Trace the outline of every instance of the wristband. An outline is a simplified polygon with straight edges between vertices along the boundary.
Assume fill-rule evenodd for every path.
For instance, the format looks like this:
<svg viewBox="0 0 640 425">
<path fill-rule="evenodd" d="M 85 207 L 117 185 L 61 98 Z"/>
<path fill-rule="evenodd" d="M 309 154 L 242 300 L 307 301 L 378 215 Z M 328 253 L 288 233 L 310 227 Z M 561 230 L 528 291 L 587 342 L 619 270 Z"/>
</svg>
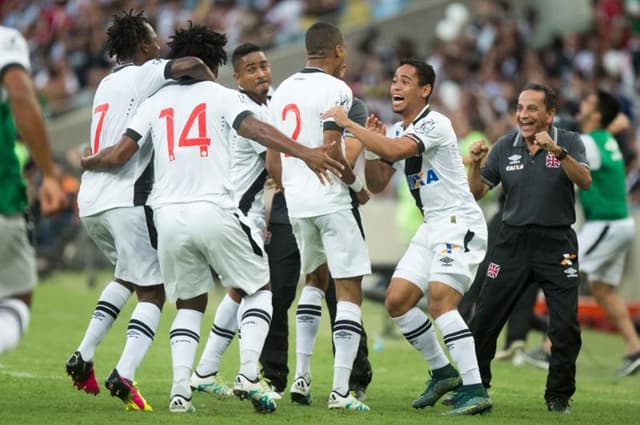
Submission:
<svg viewBox="0 0 640 425">
<path fill-rule="evenodd" d="M 349 186 L 353 191 L 357 193 L 363 190 L 364 187 L 362 182 L 356 175 L 356 177 L 353 183 L 352 182 Z"/>
<path fill-rule="evenodd" d="M 380 159 L 380 156 L 371 151 L 367 150 L 365 150 L 365 159 L 368 160 L 376 160 Z"/>
<path fill-rule="evenodd" d="M 568 155 L 568 151 L 563 147 L 561 145 L 561 149 L 560 153 L 554 155 L 560 161 L 564 160 L 567 156 Z"/>
</svg>

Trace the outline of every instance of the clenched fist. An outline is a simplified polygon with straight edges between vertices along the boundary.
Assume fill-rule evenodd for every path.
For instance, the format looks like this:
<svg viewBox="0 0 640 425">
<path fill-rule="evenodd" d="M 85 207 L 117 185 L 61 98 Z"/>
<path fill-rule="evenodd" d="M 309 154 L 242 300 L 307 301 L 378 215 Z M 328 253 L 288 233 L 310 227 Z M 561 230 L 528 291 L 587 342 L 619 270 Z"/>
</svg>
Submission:
<svg viewBox="0 0 640 425">
<path fill-rule="evenodd" d="M 479 164 L 486 156 L 489 150 L 488 146 L 486 144 L 483 140 L 478 140 L 472 144 L 469 150 L 470 158 L 473 163 Z"/>
</svg>

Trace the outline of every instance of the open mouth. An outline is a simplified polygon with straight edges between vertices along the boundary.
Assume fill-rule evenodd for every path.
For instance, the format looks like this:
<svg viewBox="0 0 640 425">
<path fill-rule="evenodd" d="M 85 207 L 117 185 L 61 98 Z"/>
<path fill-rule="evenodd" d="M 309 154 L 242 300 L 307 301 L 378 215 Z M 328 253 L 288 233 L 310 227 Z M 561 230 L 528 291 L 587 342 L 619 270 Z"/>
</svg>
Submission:
<svg viewBox="0 0 640 425">
<path fill-rule="evenodd" d="M 392 104 L 399 104 L 405 100 L 406 99 L 402 96 L 398 95 L 392 95 Z"/>
<path fill-rule="evenodd" d="M 520 122 L 519 125 L 522 132 L 530 132 L 535 131 L 535 125 L 534 123 L 526 122 L 528 123 Z"/>
</svg>

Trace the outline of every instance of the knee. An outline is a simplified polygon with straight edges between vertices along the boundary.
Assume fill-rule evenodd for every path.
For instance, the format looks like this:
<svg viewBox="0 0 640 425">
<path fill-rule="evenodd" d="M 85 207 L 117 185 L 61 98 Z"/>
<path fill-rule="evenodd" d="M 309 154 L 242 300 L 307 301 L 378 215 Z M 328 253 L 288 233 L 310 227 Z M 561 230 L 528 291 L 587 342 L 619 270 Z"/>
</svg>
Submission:
<svg viewBox="0 0 640 425">
<path fill-rule="evenodd" d="M 391 317 L 397 317 L 402 315 L 406 313 L 412 306 L 408 305 L 406 298 L 395 292 L 391 291 L 386 294 L 385 300 L 385 308 Z"/>
<path fill-rule="evenodd" d="M 156 305 L 161 310 L 165 301 L 165 296 L 164 285 L 154 285 L 152 286 L 144 287 L 138 286 L 136 289 L 136 293 L 138 297 L 138 302 L 148 302 Z"/>
</svg>

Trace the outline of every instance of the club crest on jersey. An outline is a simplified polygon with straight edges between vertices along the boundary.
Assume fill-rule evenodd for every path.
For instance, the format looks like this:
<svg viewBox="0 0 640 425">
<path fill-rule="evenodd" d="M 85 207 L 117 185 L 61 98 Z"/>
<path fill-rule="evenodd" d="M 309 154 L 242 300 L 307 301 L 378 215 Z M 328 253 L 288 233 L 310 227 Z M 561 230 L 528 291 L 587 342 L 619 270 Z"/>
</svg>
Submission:
<svg viewBox="0 0 640 425">
<path fill-rule="evenodd" d="M 433 169 L 430 169 L 426 171 L 421 171 L 418 173 L 411 174 L 407 176 L 408 185 L 410 189 L 417 189 L 428 184 L 436 182 L 440 180 L 439 178 Z"/>
<path fill-rule="evenodd" d="M 433 119 L 425 119 L 421 120 L 413 126 L 415 132 L 418 132 L 424 134 L 429 134 L 436 126 L 435 120 Z"/>
<path fill-rule="evenodd" d="M 513 156 L 508 157 L 509 162 L 505 168 L 506 171 L 514 171 L 521 170 L 525 167 L 524 166 L 521 162 L 522 156 L 517 154 L 511 155 Z"/>
<path fill-rule="evenodd" d="M 500 271 L 500 265 L 497 264 L 493 262 L 489 264 L 487 271 L 487 277 L 494 279 L 497 277 Z"/>
<path fill-rule="evenodd" d="M 554 154 L 549 152 L 546 156 L 545 160 L 545 164 L 547 168 L 559 168 L 560 166 L 560 162 L 556 157 Z"/>
</svg>

